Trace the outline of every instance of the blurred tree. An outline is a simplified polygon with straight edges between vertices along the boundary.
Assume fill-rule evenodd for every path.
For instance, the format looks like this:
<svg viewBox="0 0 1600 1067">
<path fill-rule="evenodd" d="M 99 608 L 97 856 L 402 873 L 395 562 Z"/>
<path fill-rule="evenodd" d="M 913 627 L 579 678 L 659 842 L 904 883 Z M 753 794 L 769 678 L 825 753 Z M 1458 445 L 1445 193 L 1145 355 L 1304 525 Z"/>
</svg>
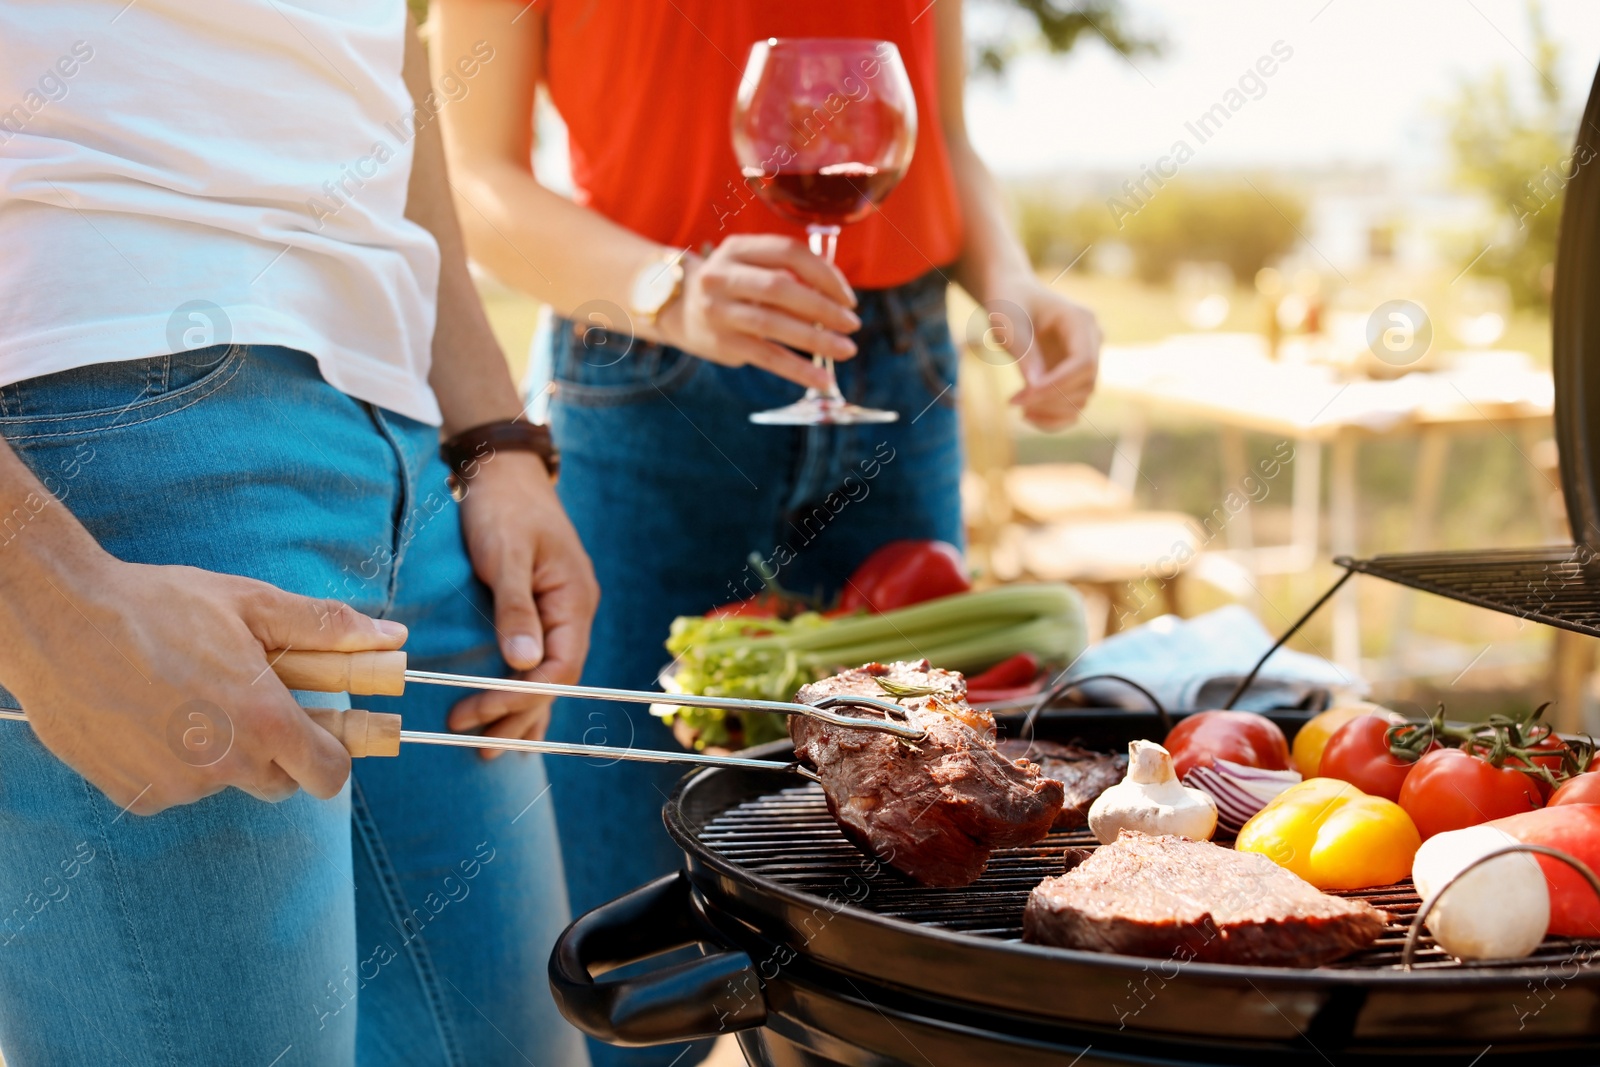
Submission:
<svg viewBox="0 0 1600 1067">
<path fill-rule="evenodd" d="M 1527 10 L 1533 47 L 1530 59 L 1536 73 L 1531 104 L 1519 96 L 1505 67 L 1461 84 L 1457 98 L 1448 106 L 1449 138 L 1457 181 L 1464 187 L 1482 192 L 1508 215 L 1495 232 L 1484 234 L 1477 245 L 1462 254 L 1462 267 L 1481 254 L 1471 266 L 1471 273 L 1505 280 L 1518 306 L 1547 304 L 1555 259 L 1562 192 L 1577 168 L 1591 161 L 1596 151 L 1583 136 L 1575 148 L 1572 140 L 1575 118 L 1565 99 L 1557 75 L 1561 46 L 1550 35 L 1538 0 L 1529 0 Z"/>
<path fill-rule="evenodd" d="M 1241 178 L 1179 177 L 1166 183 L 1138 209 L 1118 220 L 1101 200 L 1068 204 L 1042 193 L 1017 198 L 1018 227 L 1027 250 L 1036 264 L 1064 266 L 1091 245 L 1114 241 L 1126 244 L 1133 254 L 1134 268 L 1141 278 L 1154 282 L 1169 282 L 1174 266 L 1183 261 L 1224 262 L 1239 281 L 1249 281 L 1258 270 L 1289 252 L 1297 242 L 1306 206 L 1296 194 L 1273 186 L 1266 178 L 1256 177 L 1248 185 Z"/>
<path fill-rule="evenodd" d="M 982 0 L 975 0 L 967 5 L 966 34 L 974 72 L 998 75 L 1025 48 L 1042 40 L 1049 52 L 1056 54 L 1069 52 L 1086 32 L 1093 33 L 1114 51 L 1122 55 L 1159 54 L 1161 41 L 1131 29 L 1121 0 Z"/>
</svg>

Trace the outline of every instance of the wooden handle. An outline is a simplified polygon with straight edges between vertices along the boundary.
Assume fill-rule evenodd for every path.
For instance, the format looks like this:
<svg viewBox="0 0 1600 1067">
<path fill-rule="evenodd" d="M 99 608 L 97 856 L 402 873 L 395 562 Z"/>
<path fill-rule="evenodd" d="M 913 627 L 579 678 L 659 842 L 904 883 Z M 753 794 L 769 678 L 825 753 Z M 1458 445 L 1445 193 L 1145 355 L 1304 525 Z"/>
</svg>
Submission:
<svg viewBox="0 0 1600 1067">
<path fill-rule="evenodd" d="M 341 742 L 353 758 L 373 756 L 398 756 L 400 744 L 401 717 L 395 714 L 374 713 L 359 709 L 344 711 L 321 708 L 306 708 L 306 715 Z"/>
<path fill-rule="evenodd" d="M 372 651 L 352 653 L 292 650 L 268 653 L 268 660 L 280 680 L 290 689 L 317 692 L 345 692 L 356 695 L 374 695 L 397 696 L 404 692 L 407 653 L 400 651 Z"/>
</svg>

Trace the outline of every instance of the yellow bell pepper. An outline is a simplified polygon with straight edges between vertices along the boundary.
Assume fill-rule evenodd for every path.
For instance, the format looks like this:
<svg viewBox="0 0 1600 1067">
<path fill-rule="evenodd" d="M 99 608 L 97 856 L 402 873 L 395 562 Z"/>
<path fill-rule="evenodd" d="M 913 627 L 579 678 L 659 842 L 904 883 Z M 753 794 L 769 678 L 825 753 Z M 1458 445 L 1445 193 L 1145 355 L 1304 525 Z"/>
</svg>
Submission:
<svg viewBox="0 0 1600 1067">
<path fill-rule="evenodd" d="M 1408 814 L 1399 805 L 1383 798 L 1368 795 L 1348 783 L 1328 778 L 1311 778 L 1282 792 L 1243 826 L 1236 840 L 1237 850 L 1261 853 L 1320 889 L 1359 889 L 1396 883 L 1409 875 L 1413 858 L 1421 844 L 1420 834 Z"/>
</svg>

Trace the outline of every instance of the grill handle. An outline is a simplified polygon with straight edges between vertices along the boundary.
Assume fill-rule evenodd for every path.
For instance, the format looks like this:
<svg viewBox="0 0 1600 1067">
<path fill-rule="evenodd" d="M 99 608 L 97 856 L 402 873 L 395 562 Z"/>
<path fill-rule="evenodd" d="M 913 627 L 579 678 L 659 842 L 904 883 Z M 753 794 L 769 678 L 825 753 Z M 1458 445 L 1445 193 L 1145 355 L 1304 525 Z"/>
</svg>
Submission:
<svg viewBox="0 0 1600 1067">
<path fill-rule="evenodd" d="M 611 1045 L 637 1046 L 694 1040 L 761 1026 L 768 1017 L 758 970 L 747 953 L 725 947 L 693 907 L 687 874 L 680 871 L 647 884 L 576 919 L 560 936 L 549 960 L 549 978 L 555 1001 L 566 1019 L 586 1033 Z M 705 945 L 709 955 L 623 979 L 604 981 L 591 976 L 691 944 Z"/>
</svg>

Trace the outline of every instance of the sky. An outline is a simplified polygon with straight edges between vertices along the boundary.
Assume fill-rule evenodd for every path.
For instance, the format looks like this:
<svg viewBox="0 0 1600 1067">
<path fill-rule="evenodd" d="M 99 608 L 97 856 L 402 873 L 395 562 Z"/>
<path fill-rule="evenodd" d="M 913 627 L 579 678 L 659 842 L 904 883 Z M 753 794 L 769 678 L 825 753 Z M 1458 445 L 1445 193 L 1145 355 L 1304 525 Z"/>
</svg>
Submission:
<svg viewBox="0 0 1600 1067">
<path fill-rule="evenodd" d="M 968 125 L 974 144 L 998 175 L 1020 177 L 1076 170 L 1136 170 L 1168 153 L 1181 137 L 1195 150 L 1189 169 L 1390 164 L 1400 170 L 1438 171 L 1444 159 L 1438 110 L 1462 79 L 1503 65 L 1516 85 L 1533 83 L 1527 18 L 1522 0 L 1124 0 L 1135 25 L 1156 31 L 1167 43 L 1162 56 L 1119 57 L 1096 39 L 1065 56 L 1025 55 L 999 80 L 975 80 L 967 94 Z M 1545 0 L 1546 19 L 1564 48 L 1559 80 L 1575 108 L 1586 98 L 1600 55 L 1600 1 Z M 1204 145 L 1184 126 L 1223 98 L 1275 45 L 1290 58 L 1265 64 L 1272 72 Z"/>
</svg>

